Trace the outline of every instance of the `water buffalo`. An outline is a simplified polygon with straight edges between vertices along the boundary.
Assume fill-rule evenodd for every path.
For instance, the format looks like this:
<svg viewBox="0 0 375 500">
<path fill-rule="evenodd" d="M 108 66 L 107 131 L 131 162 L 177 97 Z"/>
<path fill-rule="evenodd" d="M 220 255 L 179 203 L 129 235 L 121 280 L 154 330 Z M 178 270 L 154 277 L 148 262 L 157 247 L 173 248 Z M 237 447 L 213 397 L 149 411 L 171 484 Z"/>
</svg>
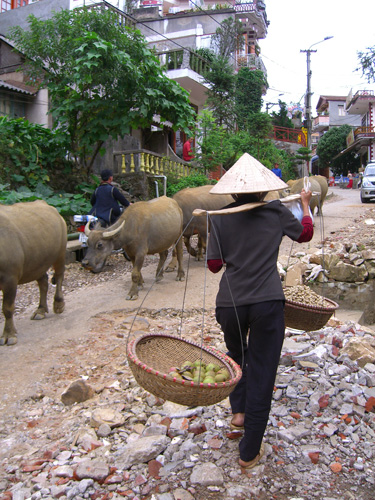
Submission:
<svg viewBox="0 0 375 500">
<path fill-rule="evenodd" d="M 87 226 L 86 233 L 88 237 L 88 247 L 86 255 L 82 262 L 83 266 L 96 274 L 103 269 L 107 258 L 113 250 L 123 248 L 133 263 L 132 278 L 132 285 L 126 300 L 134 300 L 138 298 L 138 288 L 142 288 L 144 281 L 142 277 L 141 270 L 146 255 L 159 253 L 159 262 L 156 272 L 156 281 L 162 280 L 163 274 L 163 267 L 167 257 L 169 248 L 176 244 L 176 250 L 178 263 L 177 280 L 184 280 L 182 241 L 181 237 L 183 217 L 182 212 L 177 202 L 170 198 L 164 196 L 152 200 L 136 202 L 127 208 L 116 223 L 106 229 L 94 229 L 90 231 Z"/>
<path fill-rule="evenodd" d="M 317 180 L 312 177 L 308 177 L 311 185 L 311 190 L 313 193 L 317 193 L 317 195 L 312 197 L 310 201 L 310 205 L 311 213 L 313 214 L 316 207 L 320 208 L 322 203 L 321 200 L 321 188 L 320 184 Z M 300 178 L 293 183 L 290 188 L 290 194 L 297 194 L 301 193 L 301 192 L 304 187 L 304 178 Z"/>
<path fill-rule="evenodd" d="M 30 319 L 42 319 L 48 311 L 47 301 L 48 281 L 47 271 L 52 265 L 54 269 L 54 281 L 56 288 L 53 307 L 55 313 L 63 313 L 65 305 L 62 292 L 62 284 L 64 275 L 67 238 L 67 229 L 66 224 L 55 208 L 42 201 L 26 202 L 8 206 L 0 205 L 0 288 L 3 292 L 3 310 L 5 321 L 3 334 L 0 338 L 0 345 L 13 345 L 17 343 L 17 334 L 13 320 L 17 285 L 27 283 L 36 280 L 38 284 L 40 293 L 39 306 Z"/>
<path fill-rule="evenodd" d="M 203 253 L 206 248 L 207 232 L 207 217 L 194 217 L 192 220 L 192 212 L 197 208 L 205 210 L 216 210 L 221 208 L 234 201 L 232 195 L 214 195 L 209 193 L 212 188 L 212 184 L 198 187 L 192 188 L 186 188 L 176 193 L 173 198 L 178 204 L 182 210 L 183 214 L 183 238 L 188 252 L 198 260 L 203 260 Z M 198 245 L 197 249 L 193 248 L 190 243 L 190 239 L 194 234 L 198 234 Z M 176 268 L 176 259 L 174 254 L 173 257 L 166 270 L 171 271 Z"/>
<path fill-rule="evenodd" d="M 319 184 L 321 189 L 320 204 L 319 206 L 318 204 L 318 213 L 322 213 L 322 207 L 325 199 L 328 192 L 328 181 L 326 177 L 321 175 L 315 175 L 309 178 L 310 179 L 315 179 Z"/>
</svg>

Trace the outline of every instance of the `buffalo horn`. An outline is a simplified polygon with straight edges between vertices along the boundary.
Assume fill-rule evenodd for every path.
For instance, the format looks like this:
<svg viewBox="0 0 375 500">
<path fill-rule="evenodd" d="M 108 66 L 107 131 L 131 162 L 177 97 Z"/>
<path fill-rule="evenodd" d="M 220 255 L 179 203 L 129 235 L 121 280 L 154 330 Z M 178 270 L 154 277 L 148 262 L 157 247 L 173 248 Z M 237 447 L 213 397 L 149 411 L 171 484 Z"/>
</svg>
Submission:
<svg viewBox="0 0 375 500">
<path fill-rule="evenodd" d="M 86 223 L 84 231 L 85 235 L 88 237 L 91 231 L 89 225 L 90 225 L 90 221 Z"/>
<path fill-rule="evenodd" d="M 103 232 L 103 238 L 106 239 L 110 238 L 116 235 L 120 232 L 123 227 L 125 223 L 125 221 L 123 221 L 120 226 L 115 229 L 111 230 L 112 231 L 107 231 Z"/>
</svg>

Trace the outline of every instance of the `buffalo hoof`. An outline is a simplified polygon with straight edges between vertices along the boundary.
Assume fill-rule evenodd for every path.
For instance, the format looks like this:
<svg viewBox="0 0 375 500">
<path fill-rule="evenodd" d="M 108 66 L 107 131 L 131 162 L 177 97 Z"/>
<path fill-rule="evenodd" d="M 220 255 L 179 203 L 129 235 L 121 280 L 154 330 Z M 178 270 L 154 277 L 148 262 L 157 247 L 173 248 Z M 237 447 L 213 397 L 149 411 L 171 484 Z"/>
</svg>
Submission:
<svg viewBox="0 0 375 500">
<path fill-rule="evenodd" d="M 176 280 L 177 281 L 185 281 L 185 275 L 183 274 L 179 274 L 181 275 L 177 275 Z"/>
<path fill-rule="evenodd" d="M 172 272 L 176 270 L 176 266 L 172 266 L 170 267 L 168 266 L 165 270 L 165 272 Z"/>
<path fill-rule="evenodd" d="M 42 310 L 38 310 L 34 312 L 30 319 L 33 320 L 40 320 L 44 319 L 46 315 L 46 311 Z"/>
<path fill-rule="evenodd" d="M 136 300 L 138 299 L 138 295 L 128 295 L 126 298 L 126 300 Z"/>
<path fill-rule="evenodd" d="M 10 336 L 12 337 L 8 337 L 7 342 L 7 344 L 8 346 L 17 344 L 17 340 L 18 340 L 16 336 Z"/>
<path fill-rule="evenodd" d="M 55 301 L 54 304 L 54 313 L 56 314 L 60 314 L 64 312 L 65 308 L 65 303 L 60 301 Z"/>
</svg>

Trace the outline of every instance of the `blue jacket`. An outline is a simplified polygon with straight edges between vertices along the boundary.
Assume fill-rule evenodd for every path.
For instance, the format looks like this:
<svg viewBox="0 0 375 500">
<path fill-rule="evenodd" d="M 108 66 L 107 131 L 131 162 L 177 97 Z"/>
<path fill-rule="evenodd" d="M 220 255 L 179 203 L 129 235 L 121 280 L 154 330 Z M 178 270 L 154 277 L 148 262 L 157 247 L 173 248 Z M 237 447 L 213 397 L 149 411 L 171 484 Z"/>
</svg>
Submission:
<svg viewBox="0 0 375 500">
<path fill-rule="evenodd" d="M 121 214 L 121 211 L 119 203 L 125 207 L 129 206 L 129 202 L 116 187 L 107 182 L 102 182 L 94 192 L 91 199 L 92 208 L 89 213 L 103 220 L 108 224 L 113 224 Z"/>
</svg>

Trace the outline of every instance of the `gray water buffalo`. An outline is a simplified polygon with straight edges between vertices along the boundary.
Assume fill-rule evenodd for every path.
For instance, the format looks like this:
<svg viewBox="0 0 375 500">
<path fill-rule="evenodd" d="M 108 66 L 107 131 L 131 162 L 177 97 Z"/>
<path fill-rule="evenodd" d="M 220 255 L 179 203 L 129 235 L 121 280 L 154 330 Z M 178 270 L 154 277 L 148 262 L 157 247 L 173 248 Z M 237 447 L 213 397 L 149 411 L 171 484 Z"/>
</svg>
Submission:
<svg viewBox="0 0 375 500">
<path fill-rule="evenodd" d="M 132 285 L 126 300 L 134 300 L 138 298 L 138 289 L 142 287 L 144 282 L 141 271 L 146 255 L 158 253 L 160 258 L 156 272 L 156 280 L 160 281 L 163 276 L 163 267 L 167 257 L 169 248 L 175 245 L 178 263 L 177 280 L 183 281 L 184 277 L 182 242 L 181 238 L 183 218 L 182 212 L 177 202 L 170 198 L 164 196 L 152 200 L 136 202 L 126 209 L 115 224 L 106 229 L 85 229 L 88 236 L 88 247 L 86 255 L 82 262 L 84 267 L 95 273 L 100 272 L 103 268 L 107 258 L 113 250 L 123 248 L 133 263 L 132 278 Z"/>
<path fill-rule="evenodd" d="M 56 314 L 63 313 L 65 305 L 62 292 L 62 284 L 64 275 L 67 238 L 67 229 L 66 224 L 55 208 L 42 201 L 26 202 L 8 206 L 0 204 L 0 288 L 3 292 L 3 311 L 5 322 L 3 334 L 0 338 L 0 345 L 13 345 L 17 343 L 17 333 L 13 319 L 17 289 L 18 284 L 23 284 L 36 280 L 38 284 L 40 297 L 38 307 L 30 319 L 42 319 L 48 311 L 47 301 L 48 283 L 47 271 L 50 267 L 54 268 L 54 281 L 56 288 L 53 307 Z"/>
<path fill-rule="evenodd" d="M 214 195 L 209 193 L 212 188 L 212 184 L 198 187 L 192 188 L 186 188 L 176 193 L 173 198 L 178 204 L 182 210 L 183 216 L 183 238 L 188 252 L 198 260 L 203 260 L 203 253 L 206 249 L 207 237 L 207 217 L 192 217 L 192 212 L 198 208 L 205 210 L 216 210 L 221 208 L 234 201 L 232 195 Z M 198 234 L 198 247 L 196 249 L 191 246 L 190 239 L 194 234 Z M 168 266 L 167 271 L 175 270 L 177 262 L 174 254 L 172 259 Z"/>
</svg>

